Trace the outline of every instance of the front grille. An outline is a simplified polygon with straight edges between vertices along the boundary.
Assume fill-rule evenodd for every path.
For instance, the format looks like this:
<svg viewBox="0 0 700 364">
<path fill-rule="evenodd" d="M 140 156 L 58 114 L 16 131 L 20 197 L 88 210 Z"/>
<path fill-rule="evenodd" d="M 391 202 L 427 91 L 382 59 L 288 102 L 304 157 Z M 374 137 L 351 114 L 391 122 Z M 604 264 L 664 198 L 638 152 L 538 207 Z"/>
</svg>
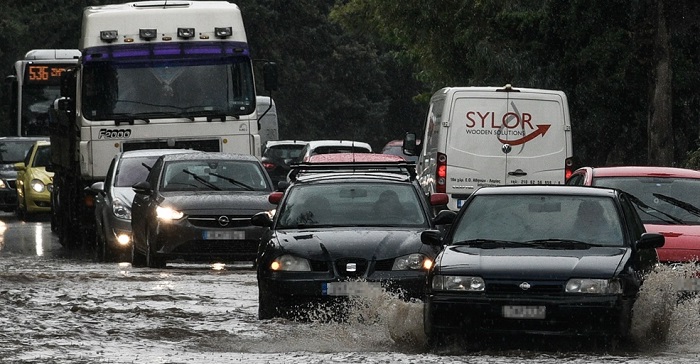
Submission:
<svg viewBox="0 0 700 364">
<path fill-rule="evenodd" d="M 496 282 L 486 282 L 486 291 L 489 293 L 523 294 L 524 295 L 536 294 L 555 295 L 563 293 L 565 283 L 553 281 L 526 281 L 522 281 Z M 519 286 L 524 282 L 526 282 L 531 286 L 527 289 L 523 289 Z"/>
<path fill-rule="evenodd" d="M 188 222 L 194 226 L 202 228 L 240 228 L 253 226 L 250 221 L 251 216 L 222 215 L 193 215 L 188 217 Z M 226 216 L 230 222 L 224 226 L 219 223 L 219 221 L 222 216 Z"/>
<path fill-rule="evenodd" d="M 16 189 L 16 180 L 6 180 L 6 182 L 10 189 Z"/>
<path fill-rule="evenodd" d="M 168 142 L 164 140 L 132 142 L 127 142 L 123 143 L 123 151 L 150 149 L 189 149 L 207 152 L 221 152 L 220 143 L 218 139 L 210 139 L 208 140 L 176 140 L 174 145 L 168 145 Z"/>
<path fill-rule="evenodd" d="M 358 258 L 343 258 L 345 259 L 340 259 L 335 262 L 338 272 L 340 276 L 352 278 L 365 276 L 364 275 L 368 267 L 368 263 L 366 259 Z M 347 270 L 349 264 L 354 264 L 356 267 L 355 272 Z"/>
<path fill-rule="evenodd" d="M 174 255 L 180 255 L 210 257 L 229 258 L 239 256 L 249 256 L 254 257 L 257 253 L 259 242 L 258 240 L 192 240 L 187 243 L 179 246 L 171 253 Z"/>
</svg>

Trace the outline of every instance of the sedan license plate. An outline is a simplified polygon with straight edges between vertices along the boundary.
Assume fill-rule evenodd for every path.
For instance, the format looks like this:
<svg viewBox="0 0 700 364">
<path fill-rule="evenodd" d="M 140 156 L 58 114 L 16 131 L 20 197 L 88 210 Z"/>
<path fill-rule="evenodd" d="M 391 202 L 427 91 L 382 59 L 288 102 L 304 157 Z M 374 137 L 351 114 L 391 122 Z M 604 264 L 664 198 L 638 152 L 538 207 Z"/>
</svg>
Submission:
<svg viewBox="0 0 700 364">
<path fill-rule="evenodd" d="M 206 240 L 245 240 L 245 231 L 203 231 L 203 239 Z"/>
<path fill-rule="evenodd" d="M 327 296 L 368 296 L 374 293 L 382 292 L 381 284 L 377 282 L 330 282 L 322 284 L 322 295 Z"/>
<path fill-rule="evenodd" d="M 504 318 L 531 319 L 544 319 L 546 314 L 546 306 L 523 306 L 507 305 L 502 307 L 502 314 Z"/>
</svg>

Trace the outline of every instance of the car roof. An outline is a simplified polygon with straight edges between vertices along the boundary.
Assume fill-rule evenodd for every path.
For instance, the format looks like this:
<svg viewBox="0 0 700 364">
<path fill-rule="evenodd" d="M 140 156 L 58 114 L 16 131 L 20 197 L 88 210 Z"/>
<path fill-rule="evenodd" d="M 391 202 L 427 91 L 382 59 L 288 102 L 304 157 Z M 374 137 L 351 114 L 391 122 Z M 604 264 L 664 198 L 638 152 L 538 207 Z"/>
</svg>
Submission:
<svg viewBox="0 0 700 364">
<path fill-rule="evenodd" d="M 333 153 L 329 154 L 322 154 L 314 155 L 309 158 L 308 163 L 351 163 L 355 162 L 359 163 L 370 162 L 402 162 L 406 160 L 399 156 L 387 154 L 365 153 Z"/>
<path fill-rule="evenodd" d="M 293 145 L 305 145 L 309 142 L 302 140 L 278 140 L 274 141 L 267 141 L 264 148 L 268 148 L 276 146 Z"/>
<path fill-rule="evenodd" d="M 536 195 L 541 194 L 564 195 L 572 195 L 596 197 L 614 197 L 619 194 L 619 190 L 610 188 L 583 186 L 559 185 L 518 185 L 514 186 L 495 186 L 483 187 L 476 190 L 472 195 Z"/>
<path fill-rule="evenodd" d="M 309 148 L 313 149 L 322 146 L 348 146 L 363 147 L 367 148 L 371 151 L 371 147 L 368 143 L 364 142 L 348 140 L 314 140 L 308 142 Z"/>
<path fill-rule="evenodd" d="M 234 160 L 251 161 L 260 162 L 255 156 L 244 154 L 231 153 L 217 152 L 209 152 L 193 151 L 189 153 L 173 154 L 167 154 L 162 156 L 163 160 L 167 162 L 172 161 L 199 160 Z"/>
<path fill-rule="evenodd" d="M 700 179 L 700 171 L 696 170 L 682 168 L 670 167 L 642 166 L 618 166 L 616 167 L 599 167 L 591 168 L 593 177 L 637 177 L 641 176 L 648 177 L 671 178 L 695 178 Z"/>
<path fill-rule="evenodd" d="M 191 153 L 196 151 L 184 149 L 142 149 L 140 150 L 132 150 L 123 152 L 120 154 L 120 158 L 127 158 L 146 157 L 159 156 L 167 154 L 178 154 Z"/>
</svg>

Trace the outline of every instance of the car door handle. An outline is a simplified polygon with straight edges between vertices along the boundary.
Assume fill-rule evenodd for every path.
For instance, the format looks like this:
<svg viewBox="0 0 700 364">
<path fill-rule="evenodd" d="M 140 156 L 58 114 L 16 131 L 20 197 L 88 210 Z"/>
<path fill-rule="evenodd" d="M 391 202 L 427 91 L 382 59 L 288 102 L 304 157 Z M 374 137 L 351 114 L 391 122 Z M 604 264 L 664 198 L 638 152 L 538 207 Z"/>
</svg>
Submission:
<svg viewBox="0 0 700 364">
<path fill-rule="evenodd" d="M 517 169 L 517 170 L 509 172 L 508 171 L 508 175 L 513 176 L 524 176 L 528 174 L 520 169 Z"/>
</svg>

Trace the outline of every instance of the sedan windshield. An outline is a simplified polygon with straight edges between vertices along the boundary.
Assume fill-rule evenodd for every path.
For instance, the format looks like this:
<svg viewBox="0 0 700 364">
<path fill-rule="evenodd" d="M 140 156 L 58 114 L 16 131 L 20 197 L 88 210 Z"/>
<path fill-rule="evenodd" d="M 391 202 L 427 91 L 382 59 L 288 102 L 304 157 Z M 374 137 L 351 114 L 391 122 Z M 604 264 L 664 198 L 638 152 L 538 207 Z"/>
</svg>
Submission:
<svg viewBox="0 0 700 364">
<path fill-rule="evenodd" d="M 545 195 L 481 195 L 475 197 L 467 207 L 462 217 L 454 228 L 453 241 L 458 244 L 482 247 L 486 242 L 488 247 L 516 247 L 529 246 L 545 249 L 582 249 L 598 246 L 623 246 L 624 242 L 621 221 L 613 200 L 608 198 L 581 196 Z"/>
<path fill-rule="evenodd" d="M 343 227 L 353 226 L 372 227 L 414 226 L 425 227 L 427 222 L 420 200 L 420 196 L 411 185 L 403 184 L 376 183 L 337 183 L 297 186 L 289 190 L 289 195 L 285 204 L 281 209 L 277 228 L 284 228 L 332 227 L 336 226 Z"/>
<path fill-rule="evenodd" d="M 700 179 L 676 178 L 641 177 L 606 177 L 594 179 L 593 185 L 620 189 L 632 195 L 642 202 L 635 205 L 644 224 L 687 224 L 700 225 L 700 195 L 696 192 L 700 190 Z"/>
<path fill-rule="evenodd" d="M 192 191 L 196 190 L 209 191 L 267 191 L 271 190 L 262 167 L 258 163 L 245 161 L 219 160 L 188 160 L 184 161 L 170 162 L 165 165 L 161 185 L 161 191 Z"/>
<path fill-rule="evenodd" d="M 158 157 L 158 155 L 144 157 L 124 158 L 122 159 L 116 172 L 114 186 L 117 187 L 130 187 L 141 181 L 145 181 L 149 173 L 149 169 L 154 163 Z"/>
</svg>

